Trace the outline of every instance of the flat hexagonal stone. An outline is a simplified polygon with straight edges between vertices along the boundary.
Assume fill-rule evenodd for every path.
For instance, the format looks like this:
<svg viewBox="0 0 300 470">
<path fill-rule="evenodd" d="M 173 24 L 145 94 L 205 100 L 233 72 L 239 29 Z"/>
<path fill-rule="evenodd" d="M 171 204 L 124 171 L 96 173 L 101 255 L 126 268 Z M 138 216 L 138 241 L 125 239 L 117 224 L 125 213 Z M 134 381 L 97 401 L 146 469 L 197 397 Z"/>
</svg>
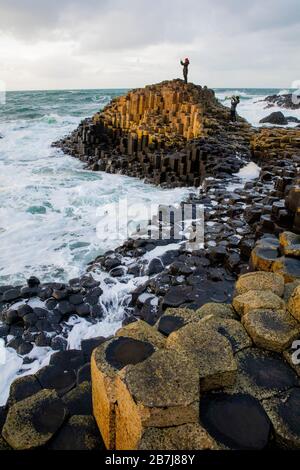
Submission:
<svg viewBox="0 0 300 470">
<path fill-rule="evenodd" d="M 296 386 L 300 385 L 299 379 L 295 373 L 283 359 L 279 354 L 254 348 L 251 348 L 238 352 L 235 357 L 238 364 L 238 371 L 237 380 L 234 389 L 243 391 L 250 394 L 259 399 L 271 397 Z"/>
<path fill-rule="evenodd" d="M 190 323 L 179 330 L 173 333 L 167 338 L 166 345 L 167 349 L 174 349 L 185 353 L 195 364 L 199 369 L 201 385 L 201 389 L 205 391 L 213 389 L 232 385 L 236 377 L 237 367 L 230 342 L 223 336 L 208 325 L 205 317 L 202 321 L 195 323 Z"/>
<path fill-rule="evenodd" d="M 122 450 L 132 450 L 137 448 L 145 427 L 164 427 L 175 426 L 188 423 L 197 423 L 199 418 L 199 403 L 200 391 L 198 367 L 191 361 L 187 354 L 171 350 L 158 350 L 147 359 L 136 365 L 131 365 L 124 369 L 117 377 L 116 382 L 117 408 L 116 431 L 116 448 Z"/>
<path fill-rule="evenodd" d="M 276 397 L 263 401 L 263 405 L 272 423 L 274 430 L 276 442 L 282 447 L 292 449 L 300 449 L 300 415 L 299 411 L 300 407 L 300 388 L 294 388 L 285 393 L 284 393 Z"/>
<path fill-rule="evenodd" d="M 193 292 L 193 288 L 189 286 L 172 286 L 168 291 L 165 296 L 163 300 L 163 306 L 164 308 L 169 307 L 178 307 L 183 304 L 189 301 L 193 301 L 194 299 Z"/>
<path fill-rule="evenodd" d="M 106 361 L 114 368 L 119 370 L 129 364 L 136 364 L 148 358 L 155 350 L 153 346 L 149 343 L 125 337 L 120 337 L 109 344 L 106 350 Z"/>
<path fill-rule="evenodd" d="M 287 306 L 288 311 L 292 314 L 294 318 L 300 322 L 300 285 L 293 290 L 293 291 L 289 299 Z"/>
<path fill-rule="evenodd" d="M 238 314 L 242 316 L 243 315 L 251 311 L 252 310 L 263 309 L 286 310 L 285 302 L 277 295 L 270 291 L 249 291 L 234 298 L 233 302 L 233 306 Z"/>
<path fill-rule="evenodd" d="M 61 398 L 70 415 L 90 415 L 93 413 L 92 406 L 92 395 L 91 384 L 88 382 L 84 382 L 78 385 L 68 393 Z"/>
<path fill-rule="evenodd" d="M 237 317 L 236 312 L 235 314 L 234 310 L 230 304 L 208 303 L 207 303 L 195 312 L 199 315 L 200 319 L 205 317 L 209 315 L 213 315 L 221 318 L 228 319 L 236 319 Z"/>
<path fill-rule="evenodd" d="M 241 350 L 252 346 L 252 341 L 242 324 L 236 320 L 223 318 L 219 318 L 215 316 L 213 316 L 207 319 L 206 326 L 214 329 L 218 333 L 225 337 L 231 345 L 233 352 L 235 353 Z"/>
<path fill-rule="evenodd" d="M 144 321 L 140 320 L 135 322 L 134 322 L 127 325 L 116 332 L 115 336 L 120 337 L 122 336 L 144 342 L 147 342 L 151 344 L 156 348 L 164 347 L 165 339 L 161 333 Z"/>
<path fill-rule="evenodd" d="M 65 370 L 72 370 L 76 371 L 86 362 L 84 356 L 83 352 L 79 350 L 70 350 L 72 349 L 64 351 L 59 351 L 55 353 L 51 356 L 49 364 L 52 365 L 58 366 Z"/>
<path fill-rule="evenodd" d="M 213 438 L 208 433 L 205 429 L 198 424 L 193 423 L 184 425 L 166 428 L 147 428 L 142 437 L 138 447 L 139 450 L 164 450 L 168 451 L 173 450 L 213 450 L 217 449 L 217 445 Z"/>
<path fill-rule="evenodd" d="M 87 416 L 75 415 L 70 418 L 66 424 L 64 424 L 51 441 L 48 447 L 52 450 L 105 450 L 105 447 L 93 416 Z"/>
<path fill-rule="evenodd" d="M 59 366 L 50 365 L 44 367 L 37 372 L 36 375 L 37 378 L 42 387 L 46 389 L 54 389 L 61 396 L 71 390 L 76 384 L 76 376 L 73 370 L 65 370 Z"/>
<path fill-rule="evenodd" d="M 259 243 L 252 251 L 251 256 L 251 264 L 255 270 L 262 271 L 272 271 L 273 264 L 277 260 L 279 256 L 279 249 L 268 244 Z"/>
<path fill-rule="evenodd" d="M 201 399 L 200 408 L 200 416 L 201 422 L 210 435 L 219 443 L 228 448 L 236 450 L 259 450 L 264 449 L 267 445 L 270 437 L 271 425 L 270 421 L 262 406 L 258 400 L 247 394 L 239 394 L 231 395 L 224 393 L 214 393 L 207 395 Z"/>
<path fill-rule="evenodd" d="M 248 273 L 239 277 L 235 287 L 236 295 L 240 295 L 245 293 L 249 291 L 258 290 L 267 291 L 265 290 L 271 291 L 278 296 L 282 297 L 284 290 L 284 278 L 279 274 L 272 273 L 268 272 L 259 271 L 255 272 Z"/>
<path fill-rule="evenodd" d="M 55 391 L 51 390 L 42 390 L 36 394 L 17 403 L 10 407 L 2 433 L 4 438 L 13 449 L 18 450 L 24 450 L 36 448 L 46 444 L 60 427 L 64 421 L 66 416 L 66 410 L 62 402 Z"/>
<path fill-rule="evenodd" d="M 300 259 L 297 258 L 281 257 L 273 264 L 272 268 L 273 272 L 281 274 L 284 278 L 286 283 L 292 282 L 296 280 L 300 279 Z"/>
<path fill-rule="evenodd" d="M 300 280 L 296 280 L 296 281 L 289 283 L 285 284 L 284 295 L 283 297 L 286 303 L 288 308 L 288 303 L 293 293 L 298 286 L 300 286 Z"/>
<path fill-rule="evenodd" d="M 11 384 L 9 398 L 8 400 L 10 405 L 11 405 L 28 397 L 35 394 L 41 390 L 41 386 L 38 381 L 34 375 L 28 375 L 30 376 L 21 377 L 17 379 Z"/>
<path fill-rule="evenodd" d="M 289 313 L 278 310 L 258 309 L 260 310 L 253 310 L 243 316 L 242 321 L 245 328 L 253 340 L 256 346 L 280 353 L 290 346 L 294 339 L 298 337 L 300 330 L 300 325 Z"/>
<path fill-rule="evenodd" d="M 158 331 L 164 335 L 165 336 L 169 336 L 172 332 L 176 331 L 185 325 L 185 323 L 184 319 L 178 316 L 170 315 L 165 315 L 159 319 L 157 326 Z"/>
</svg>

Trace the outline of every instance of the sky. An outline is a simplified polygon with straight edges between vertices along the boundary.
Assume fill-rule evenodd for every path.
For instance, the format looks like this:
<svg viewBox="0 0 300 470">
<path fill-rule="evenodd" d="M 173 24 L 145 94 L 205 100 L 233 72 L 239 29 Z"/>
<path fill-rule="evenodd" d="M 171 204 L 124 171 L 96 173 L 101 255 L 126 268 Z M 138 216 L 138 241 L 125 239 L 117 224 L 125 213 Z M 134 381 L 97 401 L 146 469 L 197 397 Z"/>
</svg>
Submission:
<svg viewBox="0 0 300 470">
<path fill-rule="evenodd" d="M 10 90 L 72 89 L 93 88 L 133 88 L 182 76 L 180 59 L 189 57 L 191 63 L 189 79 L 195 83 L 212 87 L 263 87 L 288 88 L 300 78 L 299 62 L 300 52 L 300 0 L 294 0 L 148 0 L 0 0 L 0 81 Z"/>
</svg>

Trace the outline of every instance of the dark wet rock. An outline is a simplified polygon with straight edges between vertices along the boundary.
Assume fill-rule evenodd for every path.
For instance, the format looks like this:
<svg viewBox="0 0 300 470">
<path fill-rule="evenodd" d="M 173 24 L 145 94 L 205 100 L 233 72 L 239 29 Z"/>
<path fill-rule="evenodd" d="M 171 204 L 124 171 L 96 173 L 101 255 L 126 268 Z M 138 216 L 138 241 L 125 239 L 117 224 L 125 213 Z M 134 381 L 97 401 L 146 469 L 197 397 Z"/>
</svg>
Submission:
<svg viewBox="0 0 300 470">
<path fill-rule="evenodd" d="M 89 363 L 93 350 L 107 340 L 103 337 L 98 337 L 96 338 L 86 339 L 81 341 L 81 348 L 85 358 Z"/>
<path fill-rule="evenodd" d="M 75 387 L 76 383 L 76 378 L 75 374 L 73 370 L 65 370 L 61 367 L 57 366 L 48 365 L 39 370 L 36 374 L 37 379 L 43 388 L 48 389 L 55 389 L 57 393 L 61 396 L 65 394 Z"/>
<path fill-rule="evenodd" d="M 106 360 L 110 365 L 116 369 L 121 369 L 129 364 L 136 364 L 146 359 L 154 353 L 154 347 L 149 343 L 132 339 L 132 338 L 121 337 L 116 339 L 109 344 L 106 350 Z"/>
<path fill-rule="evenodd" d="M 83 303 L 83 296 L 80 294 L 72 294 L 69 298 L 69 302 L 73 305 L 79 305 Z"/>
<path fill-rule="evenodd" d="M 48 337 L 42 332 L 38 334 L 37 335 L 34 341 L 36 345 L 36 346 L 41 347 L 49 347 L 51 344 L 51 339 Z"/>
<path fill-rule="evenodd" d="M 97 287 L 100 285 L 100 282 L 95 280 L 92 276 L 84 276 L 81 280 L 80 282 L 81 286 L 85 288 L 90 289 Z"/>
<path fill-rule="evenodd" d="M 64 338 L 60 337 L 53 337 L 51 341 L 51 348 L 56 351 L 65 351 L 67 348 L 67 342 Z"/>
<path fill-rule="evenodd" d="M 17 337 L 21 337 L 23 335 L 24 329 L 22 325 L 18 324 L 13 324 L 15 325 L 10 326 L 9 334 L 12 336 Z"/>
<path fill-rule="evenodd" d="M 82 317 L 84 317 L 90 315 L 91 309 L 91 308 L 88 304 L 84 303 L 83 304 L 77 305 L 75 306 L 75 310 L 76 314 Z"/>
<path fill-rule="evenodd" d="M 17 311 L 12 309 L 10 310 L 8 310 L 5 314 L 5 320 L 6 324 L 11 325 L 12 325 L 20 321 L 20 318 Z"/>
<path fill-rule="evenodd" d="M 146 274 L 149 276 L 160 273 L 164 268 L 162 263 L 160 259 L 159 258 L 155 258 L 151 260 L 147 269 Z"/>
<path fill-rule="evenodd" d="M 49 444 L 49 449 L 54 450 L 59 450 L 64 451 L 68 450 L 77 451 L 102 450 L 106 450 L 99 431 L 93 416 L 85 416 L 73 415 L 62 427 L 53 438 Z"/>
<path fill-rule="evenodd" d="M 182 327 L 185 323 L 184 319 L 180 317 L 171 315 L 165 315 L 159 320 L 158 327 L 158 331 L 164 335 L 165 336 L 169 336 L 172 332 L 176 331 Z"/>
<path fill-rule="evenodd" d="M 8 409 L 6 406 L 1 406 L 0 409 L 0 434 L 1 436 L 1 432 L 7 417 Z"/>
<path fill-rule="evenodd" d="M 33 345 L 31 343 L 26 341 L 23 341 L 18 345 L 17 349 L 17 353 L 20 355 L 26 355 L 30 353 L 33 348 Z"/>
<path fill-rule="evenodd" d="M 60 301 L 68 298 L 70 294 L 70 291 L 67 289 L 63 289 L 61 290 L 54 290 L 52 295 L 55 300 Z"/>
<path fill-rule="evenodd" d="M 35 327 L 41 332 L 46 332 L 50 333 L 55 331 L 54 327 L 48 320 L 40 319 L 36 322 Z"/>
<path fill-rule="evenodd" d="M 284 114 L 280 111 L 276 112 L 271 113 L 269 116 L 268 116 L 260 120 L 260 123 L 268 123 L 278 125 L 286 125 L 288 124 L 288 120 L 285 118 Z"/>
<path fill-rule="evenodd" d="M 45 302 L 46 309 L 47 308 L 49 310 L 54 310 L 57 306 L 58 303 L 56 299 L 50 298 Z"/>
<path fill-rule="evenodd" d="M 57 308 L 59 311 L 63 316 L 68 315 L 74 314 L 76 312 L 75 307 L 75 306 L 70 303 L 70 302 L 66 300 L 63 300 L 58 302 Z"/>
<path fill-rule="evenodd" d="M 18 378 L 13 382 L 10 388 L 9 398 L 8 401 L 10 407 L 15 403 L 24 399 L 32 395 L 33 395 L 41 390 L 41 386 L 38 381 L 34 375 L 24 376 L 25 377 Z"/>
<path fill-rule="evenodd" d="M 9 333 L 10 327 L 9 329 L 9 325 L 1 324 L 0 325 L 0 338 L 6 338 Z"/>
<path fill-rule="evenodd" d="M 91 308 L 91 312 L 90 314 L 92 318 L 99 318 L 99 319 L 103 317 L 104 315 L 104 310 L 102 306 L 100 305 L 93 305 Z"/>
<path fill-rule="evenodd" d="M 23 316 L 23 320 L 25 327 L 27 327 L 34 326 L 38 320 L 38 316 L 33 311 L 30 313 L 26 314 Z"/>
<path fill-rule="evenodd" d="M 51 298 L 53 291 L 50 287 L 45 287 L 47 288 L 40 289 L 39 294 L 39 298 L 43 301 L 45 301 Z"/>
<path fill-rule="evenodd" d="M 32 276 L 27 280 L 27 284 L 29 288 L 33 288 L 38 286 L 40 285 L 40 281 L 37 277 L 33 276 Z"/>
<path fill-rule="evenodd" d="M 85 362 L 84 355 L 82 351 L 76 350 L 70 350 L 72 349 L 64 351 L 60 351 L 52 355 L 50 359 L 50 365 L 55 365 L 60 367 L 65 370 L 73 370 L 77 371 Z"/>
<path fill-rule="evenodd" d="M 38 296 L 39 292 L 40 291 L 38 286 L 36 287 L 23 287 L 21 290 L 21 296 L 24 298 L 31 298 L 37 296 Z"/>
<path fill-rule="evenodd" d="M 77 383 L 78 385 L 82 383 L 83 382 L 91 382 L 91 365 L 92 364 L 88 363 L 78 369 L 77 376 Z"/>
<path fill-rule="evenodd" d="M 259 401 L 250 395 L 244 394 L 229 395 L 224 393 L 212 393 L 201 398 L 200 405 L 200 412 L 201 422 L 209 433 L 217 442 L 230 449 L 239 450 L 261 450 L 267 447 L 271 431 L 271 424 L 268 417 Z"/>
<path fill-rule="evenodd" d="M 12 447 L 16 450 L 24 450 L 37 448 L 46 444 L 61 426 L 65 420 L 66 414 L 66 410 L 62 402 L 58 397 L 55 391 L 49 390 L 42 390 L 34 395 L 23 400 L 17 403 L 10 408 L 8 414 L 2 433 L 4 438 L 8 443 Z"/>
<path fill-rule="evenodd" d="M 88 382 L 83 382 L 78 385 L 72 390 L 65 395 L 64 395 L 62 399 L 66 408 L 67 408 L 70 415 L 89 415 L 93 414 L 92 401 L 92 395 L 91 384 Z"/>
</svg>

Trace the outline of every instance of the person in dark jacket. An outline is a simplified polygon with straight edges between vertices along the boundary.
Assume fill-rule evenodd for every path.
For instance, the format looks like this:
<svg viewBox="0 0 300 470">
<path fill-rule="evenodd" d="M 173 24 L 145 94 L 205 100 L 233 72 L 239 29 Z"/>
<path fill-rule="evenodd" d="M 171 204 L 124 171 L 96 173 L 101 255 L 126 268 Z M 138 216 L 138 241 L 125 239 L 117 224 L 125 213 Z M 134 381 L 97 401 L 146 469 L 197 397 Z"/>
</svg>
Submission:
<svg viewBox="0 0 300 470">
<path fill-rule="evenodd" d="M 236 122 L 237 120 L 237 114 L 236 110 L 237 106 L 240 102 L 240 100 L 239 96 L 233 96 L 231 99 L 231 118 L 230 118 L 232 122 Z"/>
<path fill-rule="evenodd" d="M 188 68 L 190 63 L 188 58 L 185 58 L 185 59 L 184 63 L 181 59 L 181 64 L 183 67 L 183 74 L 185 83 L 188 83 Z"/>
</svg>

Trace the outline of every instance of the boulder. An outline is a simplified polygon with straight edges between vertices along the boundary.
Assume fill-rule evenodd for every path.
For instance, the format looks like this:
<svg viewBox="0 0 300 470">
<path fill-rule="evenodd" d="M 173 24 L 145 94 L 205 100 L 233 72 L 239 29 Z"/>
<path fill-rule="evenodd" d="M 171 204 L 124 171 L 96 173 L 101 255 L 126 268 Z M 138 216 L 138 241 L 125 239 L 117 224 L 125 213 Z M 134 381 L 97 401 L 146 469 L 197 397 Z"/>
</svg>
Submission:
<svg viewBox="0 0 300 470">
<path fill-rule="evenodd" d="M 18 402 L 10 407 L 2 433 L 4 438 L 13 449 L 18 450 L 24 450 L 33 449 L 45 445 L 62 425 L 65 419 L 67 411 L 62 402 L 55 391 L 51 390 L 42 390 L 36 394 L 23 400 Z"/>
<path fill-rule="evenodd" d="M 266 290 L 271 291 L 275 294 L 281 297 L 283 296 L 284 290 L 285 285 L 283 276 L 273 273 L 260 271 L 256 272 L 253 272 L 240 276 L 237 282 L 235 287 L 236 295 L 246 294 L 249 291 L 256 291 L 260 290 L 264 291 Z"/>
<path fill-rule="evenodd" d="M 167 427 L 190 423 L 198 423 L 199 417 L 199 369 L 185 353 L 170 350 L 159 350 L 143 362 L 139 364 L 126 367 L 118 376 L 116 382 L 117 407 L 116 412 L 116 449 L 121 450 L 136 450 L 146 427 Z"/>
<path fill-rule="evenodd" d="M 56 390 L 57 394 L 61 396 L 70 391 L 76 384 L 76 376 L 73 370 L 66 370 L 60 366 L 54 365 L 49 365 L 42 368 L 36 373 L 36 377 L 43 388 L 48 389 Z"/>
<path fill-rule="evenodd" d="M 31 375 L 18 378 L 11 384 L 8 402 L 9 402 L 10 406 L 17 402 L 22 400 L 35 394 L 41 390 L 41 386 L 37 379 L 34 375 Z"/>
<path fill-rule="evenodd" d="M 173 450 L 217 450 L 217 445 L 215 441 L 201 425 L 193 423 L 166 428 L 147 428 L 143 434 L 138 446 L 138 450 L 170 451 Z"/>
<path fill-rule="evenodd" d="M 255 344 L 257 346 L 269 350 L 277 352 L 282 352 L 291 345 L 293 341 L 297 338 L 300 332 L 300 325 L 289 313 L 278 310 L 266 309 L 260 309 L 258 310 L 253 310 L 243 316 L 242 323 Z"/>
<path fill-rule="evenodd" d="M 285 303 L 279 296 L 275 294 L 271 291 L 256 291 L 252 290 L 240 295 L 236 296 L 233 301 L 233 306 L 238 314 L 242 316 L 252 311 L 252 310 L 265 309 L 281 310 L 285 311 L 286 309 Z"/>
<path fill-rule="evenodd" d="M 284 232 L 282 233 L 281 233 L 279 238 L 281 246 L 283 250 L 283 253 L 285 256 L 300 257 L 300 235 L 295 234 L 291 232 Z"/>
</svg>

